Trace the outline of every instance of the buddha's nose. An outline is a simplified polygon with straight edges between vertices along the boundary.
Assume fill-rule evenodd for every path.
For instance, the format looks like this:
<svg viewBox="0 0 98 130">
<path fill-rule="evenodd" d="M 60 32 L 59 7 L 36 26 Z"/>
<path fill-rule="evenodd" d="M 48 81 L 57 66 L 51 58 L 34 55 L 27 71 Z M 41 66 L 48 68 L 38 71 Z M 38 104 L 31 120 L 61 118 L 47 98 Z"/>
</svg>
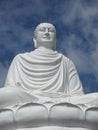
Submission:
<svg viewBox="0 0 98 130">
<path fill-rule="evenodd" d="M 45 31 L 45 35 L 48 36 L 49 36 L 49 30 L 47 28 Z"/>
<path fill-rule="evenodd" d="M 46 36 L 50 36 L 49 35 L 48 31 L 47 33 L 45 33 Z"/>
</svg>

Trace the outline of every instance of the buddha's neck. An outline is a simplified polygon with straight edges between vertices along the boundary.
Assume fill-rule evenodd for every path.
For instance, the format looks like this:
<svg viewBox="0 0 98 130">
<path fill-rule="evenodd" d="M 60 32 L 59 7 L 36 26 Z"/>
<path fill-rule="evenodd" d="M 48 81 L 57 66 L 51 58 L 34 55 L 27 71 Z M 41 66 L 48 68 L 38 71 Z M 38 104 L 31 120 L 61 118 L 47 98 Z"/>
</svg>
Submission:
<svg viewBox="0 0 98 130">
<path fill-rule="evenodd" d="M 46 52 L 53 52 L 53 49 L 42 46 L 41 46 L 36 49 Z"/>
</svg>

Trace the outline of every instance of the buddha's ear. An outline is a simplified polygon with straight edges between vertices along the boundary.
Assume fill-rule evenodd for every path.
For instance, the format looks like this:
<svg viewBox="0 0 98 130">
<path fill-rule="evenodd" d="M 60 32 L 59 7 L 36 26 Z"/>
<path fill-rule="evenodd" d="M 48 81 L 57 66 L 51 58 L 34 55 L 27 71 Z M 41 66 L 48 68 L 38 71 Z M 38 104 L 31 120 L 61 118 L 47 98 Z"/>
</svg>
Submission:
<svg viewBox="0 0 98 130">
<path fill-rule="evenodd" d="M 56 38 L 53 45 L 53 49 L 57 48 L 56 47 Z"/>
<path fill-rule="evenodd" d="M 37 48 L 37 42 L 35 38 L 33 38 L 34 43 L 34 47 Z"/>
</svg>

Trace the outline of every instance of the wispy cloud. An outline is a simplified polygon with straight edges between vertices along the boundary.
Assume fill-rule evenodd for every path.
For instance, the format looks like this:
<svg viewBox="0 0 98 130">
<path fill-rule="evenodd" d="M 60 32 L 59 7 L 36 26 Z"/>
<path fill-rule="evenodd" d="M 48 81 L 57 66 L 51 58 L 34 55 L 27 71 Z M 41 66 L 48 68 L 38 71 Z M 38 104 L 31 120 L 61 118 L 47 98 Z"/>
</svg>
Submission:
<svg viewBox="0 0 98 130">
<path fill-rule="evenodd" d="M 62 23 L 69 28 L 70 33 L 69 33 L 70 35 L 65 36 L 64 40 L 63 40 L 62 45 L 63 51 L 65 48 L 65 50 L 70 58 L 72 59 L 78 68 L 78 69 L 80 72 L 81 73 L 87 74 L 92 73 L 94 74 L 98 82 L 98 68 L 97 70 L 98 62 L 98 1 L 90 1 L 90 2 L 79 0 L 75 0 L 77 1 L 71 1 L 69 5 L 68 4 L 69 8 L 65 9 L 63 4 L 62 6 L 62 10 L 66 13 L 63 13 L 61 16 Z"/>
<path fill-rule="evenodd" d="M 97 42 L 95 49 L 92 53 L 91 56 L 92 66 L 92 70 L 96 77 L 96 78 L 98 82 L 98 44 Z"/>
<path fill-rule="evenodd" d="M 26 0 L 22 1 L 17 0 L 9 1 L 10 0 L 6 1 L 5 0 L 1 3 L 0 8 L 0 45 L 3 44 L 3 46 L 4 46 L 10 50 L 14 50 L 16 54 L 17 53 L 18 53 L 21 47 L 22 48 L 24 48 L 25 44 L 30 43 L 31 43 L 32 39 L 33 32 L 32 29 L 32 25 L 34 25 L 34 20 L 39 18 L 35 18 L 38 17 L 39 17 L 40 14 L 44 16 L 46 11 L 46 8 L 42 0 L 40 1 L 37 0 L 27 1 Z M 19 47 L 20 44 L 20 48 Z"/>
</svg>

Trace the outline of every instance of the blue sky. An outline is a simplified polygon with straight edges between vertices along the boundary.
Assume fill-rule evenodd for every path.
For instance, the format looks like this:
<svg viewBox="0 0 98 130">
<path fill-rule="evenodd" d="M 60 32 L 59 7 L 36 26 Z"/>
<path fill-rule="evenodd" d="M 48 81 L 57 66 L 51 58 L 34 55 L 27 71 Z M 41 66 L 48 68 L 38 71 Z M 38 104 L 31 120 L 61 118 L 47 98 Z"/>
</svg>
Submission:
<svg viewBox="0 0 98 130">
<path fill-rule="evenodd" d="M 19 53 L 23 53 L 28 51 L 32 51 L 34 48 L 33 42 L 32 40 L 33 36 L 33 32 L 35 28 L 39 23 L 44 22 L 49 22 L 55 25 L 55 26 L 57 30 L 57 47 L 58 52 L 62 53 L 71 59 L 74 63 L 75 64 L 79 74 L 81 82 L 83 83 L 85 93 L 94 92 L 98 91 L 98 0 L 0 0 L 0 87 L 4 87 L 3 86 L 9 66 L 13 58 L 13 57 Z"/>
</svg>

